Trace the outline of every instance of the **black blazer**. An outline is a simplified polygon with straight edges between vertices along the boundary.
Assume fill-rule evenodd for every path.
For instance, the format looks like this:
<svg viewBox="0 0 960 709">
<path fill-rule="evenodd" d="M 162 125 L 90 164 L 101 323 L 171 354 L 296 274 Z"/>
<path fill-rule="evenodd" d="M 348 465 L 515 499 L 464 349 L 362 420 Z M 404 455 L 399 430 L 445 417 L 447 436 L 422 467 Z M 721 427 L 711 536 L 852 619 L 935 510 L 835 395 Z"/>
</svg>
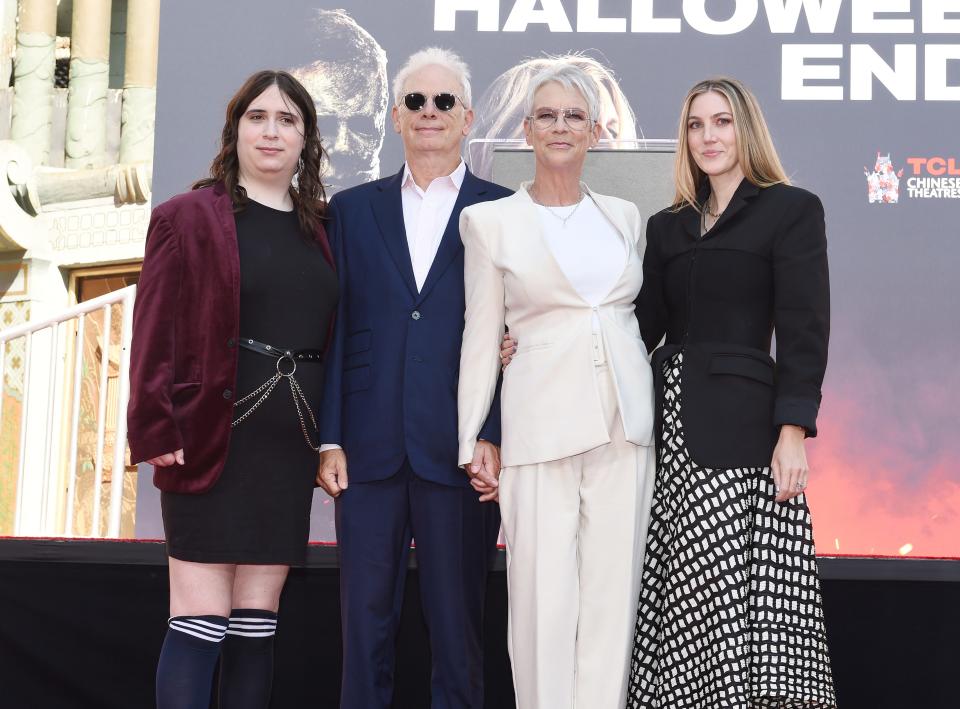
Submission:
<svg viewBox="0 0 960 709">
<path fill-rule="evenodd" d="M 744 180 L 714 227 L 700 239 L 700 214 L 689 205 L 678 211 L 663 210 L 648 221 L 643 286 L 636 302 L 637 316 L 648 351 L 667 337 L 652 359 L 659 398 L 663 393 L 662 363 L 675 352 L 683 351 L 681 416 L 686 445 L 695 462 L 706 467 L 724 468 L 769 466 L 781 424 L 804 426 L 808 436 L 816 436 L 816 421 L 827 358 L 829 327 L 829 285 L 824 215 L 821 201 L 808 191 L 784 185 L 760 188 Z M 777 361 L 769 356 L 774 330 L 776 334 Z M 697 197 L 702 205 L 710 192 L 706 184 Z M 657 416 L 662 415 L 662 401 L 658 401 Z"/>
</svg>

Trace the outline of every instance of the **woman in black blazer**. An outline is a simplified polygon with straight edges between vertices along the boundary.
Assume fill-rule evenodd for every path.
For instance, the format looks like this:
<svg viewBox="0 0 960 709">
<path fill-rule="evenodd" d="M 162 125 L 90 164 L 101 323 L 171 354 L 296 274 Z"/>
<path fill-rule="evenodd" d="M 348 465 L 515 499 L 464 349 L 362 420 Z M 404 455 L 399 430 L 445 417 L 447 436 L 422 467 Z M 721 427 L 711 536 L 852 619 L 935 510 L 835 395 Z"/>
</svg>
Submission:
<svg viewBox="0 0 960 709">
<path fill-rule="evenodd" d="M 665 340 L 653 356 L 658 396 L 658 470 L 639 605 L 628 708 L 836 706 L 824 628 L 810 517 L 803 493 L 809 478 L 804 439 L 815 436 L 829 332 L 829 287 L 823 207 L 816 195 L 789 185 L 755 98 L 739 81 L 724 78 L 699 82 L 687 95 L 681 115 L 675 175 L 675 204 L 648 220 L 643 286 L 636 309 L 648 350 Z M 774 331 L 777 359 L 769 355 Z"/>
</svg>

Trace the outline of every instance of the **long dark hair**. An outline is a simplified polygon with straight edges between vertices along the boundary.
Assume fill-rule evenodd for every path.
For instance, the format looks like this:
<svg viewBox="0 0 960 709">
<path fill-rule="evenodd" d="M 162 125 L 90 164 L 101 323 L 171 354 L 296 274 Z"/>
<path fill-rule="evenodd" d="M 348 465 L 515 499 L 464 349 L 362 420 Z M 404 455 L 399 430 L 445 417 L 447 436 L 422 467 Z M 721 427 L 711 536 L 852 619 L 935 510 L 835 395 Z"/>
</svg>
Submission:
<svg viewBox="0 0 960 709">
<path fill-rule="evenodd" d="M 291 184 L 290 191 L 301 226 L 307 233 L 314 234 L 319 229 L 326 210 L 326 199 L 322 181 L 321 169 L 326 156 L 319 134 L 315 107 L 312 98 L 299 81 L 285 71 L 263 70 L 250 76 L 231 99 L 227 107 L 225 122 L 222 130 L 220 151 L 211 163 L 210 176 L 194 182 L 192 189 L 198 189 L 222 182 L 230 195 L 236 211 L 243 209 L 248 201 L 246 191 L 239 183 L 239 162 L 237 152 L 237 140 L 239 121 L 253 100 L 271 86 L 276 85 L 284 96 L 296 106 L 303 118 L 304 134 L 304 145 L 296 175 L 296 189 Z"/>
</svg>

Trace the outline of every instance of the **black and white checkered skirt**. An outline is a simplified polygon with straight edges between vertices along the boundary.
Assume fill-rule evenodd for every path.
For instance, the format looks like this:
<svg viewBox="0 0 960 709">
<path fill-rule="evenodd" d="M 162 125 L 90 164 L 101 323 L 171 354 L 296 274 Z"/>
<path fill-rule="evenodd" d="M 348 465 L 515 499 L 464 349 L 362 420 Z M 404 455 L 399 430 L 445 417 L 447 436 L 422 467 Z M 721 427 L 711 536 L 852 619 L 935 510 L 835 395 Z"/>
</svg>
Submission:
<svg viewBox="0 0 960 709">
<path fill-rule="evenodd" d="M 641 589 L 627 705 L 628 709 L 675 709 L 834 708 L 836 704 L 825 633 L 810 514 L 803 494 L 788 503 L 776 503 L 770 468 L 706 469 L 691 461 L 680 420 L 682 352 L 664 363 L 665 383 L 662 438 Z"/>
</svg>

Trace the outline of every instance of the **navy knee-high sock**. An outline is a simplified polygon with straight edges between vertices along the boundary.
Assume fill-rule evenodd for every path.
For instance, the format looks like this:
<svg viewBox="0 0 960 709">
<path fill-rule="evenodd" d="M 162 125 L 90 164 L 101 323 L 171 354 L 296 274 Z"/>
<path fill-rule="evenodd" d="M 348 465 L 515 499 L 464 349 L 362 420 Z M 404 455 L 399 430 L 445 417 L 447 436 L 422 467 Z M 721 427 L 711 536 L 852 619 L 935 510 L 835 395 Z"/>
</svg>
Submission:
<svg viewBox="0 0 960 709">
<path fill-rule="evenodd" d="M 201 615 L 171 617 L 158 664 L 156 682 L 156 695 L 157 709 L 209 709 L 212 692 L 213 675 L 220 655 L 221 645 L 228 627 L 228 619 L 222 616 Z"/>
<path fill-rule="evenodd" d="M 274 638 L 277 622 L 277 613 L 258 609 L 233 609 L 231 613 L 227 634 L 222 647 L 220 675 L 220 709 L 265 709 L 269 706 L 273 677 Z"/>
</svg>

